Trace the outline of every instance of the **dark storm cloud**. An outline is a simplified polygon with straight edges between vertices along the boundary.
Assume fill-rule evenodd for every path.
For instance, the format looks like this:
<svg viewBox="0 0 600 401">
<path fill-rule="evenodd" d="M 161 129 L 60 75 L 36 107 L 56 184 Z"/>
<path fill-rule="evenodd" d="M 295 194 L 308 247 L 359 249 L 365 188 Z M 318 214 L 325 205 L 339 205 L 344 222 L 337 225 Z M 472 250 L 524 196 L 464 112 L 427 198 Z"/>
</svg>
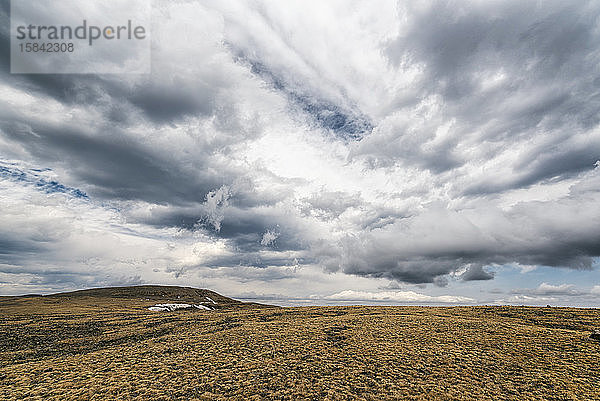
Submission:
<svg viewBox="0 0 600 401">
<path fill-rule="evenodd" d="M 597 75 L 574 76 L 563 73 L 590 72 L 591 60 L 583 60 L 583 55 L 595 53 L 597 48 L 595 27 L 598 5 L 589 1 L 531 3 L 523 2 L 483 3 L 465 8 L 446 1 L 436 1 L 426 8 L 413 14 L 408 31 L 389 46 L 388 50 L 391 60 L 398 64 L 406 55 L 417 62 L 423 62 L 427 71 L 427 81 L 433 91 L 439 91 L 447 98 L 461 100 L 477 91 L 477 74 L 489 68 L 504 68 L 515 74 L 516 82 L 512 82 L 507 89 L 512 90 L 531 81 L 560 79 L 570 81 L 588 80 L 593 82 Z M 528 117 L 535 119 L 561 104 L 551 101 L 525 110 Z"/>
<path fill-rule="evenodd" d="M 86 184 L 94 195 L 114 199 L 136 199 L 159 203 L 164 202 L 181 202 L 189 200 L 196 200 L 211 189 L 217 183 L 203 182 L 194 176 L 179 169 L 173 160 L 164 159 L 160 154 L 137 143 L 129 141 L 117 134 L 92 136 L 76 127 L 63 126 L 46 126 L 42 124 L 27 123 L 17 124 L 14 120 L 9 123 L 3 123 L 0 127 L 7 137 L 22 144 L 37 158 L 48 163 L 69 163 L 72 172 L 77 178 Z"/>
<path fill-rule="evenodd" d="M 475 281 L 490 280 L 494 278 L 494 274 L 484 270 L 482 266 L 478 264 L 474 264 L 469 266 L 465 272 L 461 275 L 461 279 L 465 281 Z"/>
<path fill-rule="evenodd" d="M 241 255 L 253 255 L 251 259 L 256 260 L 255 265 L 289 265 L 295 256 L 276 255 L 264 260 L 258 261 L 257 252 L 266 250 L 275 252 L 302 251 L 307 248 L 308 242 L 304 236 L 305 227 L 299 222 L 282 213 L 264 212 L 241 209 L 233 207 L 226 212 L 219 231 L 214 235 L 229 240 L 236 251 Z M 271 244 L 265 244 L 262 237 L 268 232 L 276 233 L 276 239 Z M 304 255 L 305 263 L 308 256 Z"/>
<path fill-rule="evenodd" d="M 188 132 L 186 140 L 197 147 L 195 154 L 189 153 L 184 160 L 178 155 L 147 145 L 139 136 L 131 135 L 132 124 L 144 124 L 144 136 L 159 128 L 153 124 L 173 124 L 185 116 L 206 117 L 213 112 L 214 90 L 172 77 L 166 80 L 143 80 L 135 85 L 94 76 L 32 74 L 28 75 L 10 75 L 10 81 L 18 88 L 35 95 L 51 97 L 67 108 L 83 105 L 94 113 L 100 113 L 104 117 L 93 128 L 82 121 L 70 119 L 49 122 L 40 116 L 34 120 L 17 110 L 2 110 L 0 127 L 7 138 L 21 145 L 36 159 L 38 165 L 67 164 L 74 180 L 83 183 L 94 196 L 110 199 L 141 200 L 153 203 L 200 203 L 209 191 L 235 179 L 237 174 L 225 161 L 219 167 L 210 159 L 229 153 L 228 146 L 245 140 L 247 134 L 238 131 L 235 135 L 224 134 L 216 140 L 209 143 L 203 132 Z M 234 123 L 237 117 L 234 110 L 215 111 L 215 117 Z"/>
<path fill-rule="evenodd" d="M 524 187 L 539 181 L 556 177 L 567 178 L 581 171 L 592 169 L 600 154 L 600 143 L 582 143 L 577 145 L 569 146 L 565 150 L 555 145 L 537 157 L 533 154 L 516 164 L 515 171 L 528 171 L 528 175 L 516 182 L 516 186 L 520 187 Z"/>
<path fill-rule="evenodd" d="M 318 247 L 314 250 L 324 265 L 330 270 L 371 277 L 382 277 L 412 283 L 432 283 L 440 277 L 462 271 L 460 278 L 465 281 L 493 279 L 493 275 L 484 267 L 514 263 L 569 268 L 579 270 L 590 270 L 593 266 L 593 257 L 600 256 L 600 235 L 596 227 L 598 219 L 594 206 L 599 200 L 596 192 L 593 197 L 585 199 L 569 199 L 558 202 L 534 202 L 517 205 L 507 212 L 490 207 L 485 214 L 473 210 L 455 211 L 434 208 L 417 216 L 398 221 L 383 228 L 345 237 L 334 251 L 325 247 Z M 564 224 L 567 219 L 569 227 Z"/>
<path fill-rule="evenodd" d="M 597 45 L 600 39 L 596 26 L 600 8 L 596 2 L 511 2 L 471 4 L 467 7 L 457 7 L 453 2 L 437 1 L 423 7 L 407 7 L 409 16 L 408 27 L 386 48 L 390 60 L 398 66 L 419 65 L 424 71 L 416 83 L 420 97 L 438 96 L 440 110 L 432 123 L 416 128 L 409 123 L 395 124 L 391 133 L 370 138 L 362 150 L 380 164 L 398 162 L 425 167 L 436 173 L 448 171 L 472 161 L 457 149 L 468 138 L 487 144 L 488 152 L 477 156 L 487 158 L 509 151 L 508 146 L 529 148 L 529 152 L 516 160 L 514 167 L 515 178 L 508 178 L 503 185 L 480 184 L 482 192 L 497 191 L 525 186 L 556 176 L 566 177 L 590 169 L 598 155 L 598 144 L 587 147 L 569 142 L 571 136 L 596 126 L 599 121 L 600 98 L 598 94 L 599 73 L 597 67 L 600 54 Z M 427 144 L 442 121 L 436 120 L 440 115 L 447 121 L 454 119 L 449 138 L 433 146 Z M 539 135 L 541 131 L 554 137 L 551 143 L 527 143 Z M 464 194 L 476 193 L 479 189 L 469 187 Z M 378 153 L 375 146 L 383 148 Z"/>
<path fill-rule="evenodd" d="M 0 76 L 3 81 L 9 81 L 16 86 L 20 86 L 29 91 L 39 92 L 57 99 L 64 102 L 71 103 L 80 101 L 85 97 L 86 89 L 85 85 L 80 85 L 80 83 L 93 83 L 102 82 L 98 76 L 90 75 L 45 74 L 10 74 L 10 0 L 0 0 Z"/>
<path fill-rule="evenodd" d="M 151 80 L 142 80 L 131 88 L 127 88 L 123 83 L 107 78 L 91 75 L 41 74 L 13 74 L 10 78 L 17 84 L 31 92 L 38 92 L 51 97 L 65 104 L 87 104 L 91 106 L 97 106 L 100 98 L 107 95 L 116 106 L 110 109 L 106 116 L 108 120 L 117 123 L 124 123 L 128 118 L 120 112 L 123 107 L 141 111 L 150 122 L 157 124 L 172 124 L 190 116 L 208 116 L 214 112 L 214 88 L 202 83 L 192 82 L 187 82 L 185 78 L 172 78 L 158 82 Z"/>
<path fill-rule="evenodd" d="M 171 79 L 169 84 L 162 82 L 158 83 L 153 81 L 147 82 L 133 89 L 131 93 L 127 95 L 127 100 L 144 111 L 145 115 L 152 121 L 156 123 L 173 123 L 186 116 L 211 115 L 213 112 L 214 105 L 212 101 L 215 95 L 214 90 L 211 86 L 204 84 L 192 85 L 183 78 L 181 79 Z"/>
<path fill-rule="evenodd" d="M 44 251 L 45 249 L 40 242 L 34 239 L 18 239 L 2 235 L 0 238 L 0 271 L 5 272 L 9 265 L 16 263 L 21 263 L 25 262 L 30 258 Z"/>
<path fill-rule="evenodd" d="M 5 80 L 10 80 L 14 85 L 22 88 L 31 93 L 39 93 L 53 98 L 65 104 L 86 104 L 97 107 L 99 98 L 105 95 L 109 97 L 114 105 L 106 116 L 108 120 L 117 123 L 121 123 L 128 118 L 123 112 L 129 107 L 138 108 L 151 122 L 159 124 L 172 124 L 189 116 L 202 115 L 207 116 L 214 112 L 215 87 L 199 81 L 192 81 L 187 77 L 172 73 L 158 79 L 141 80 L 132 87 L 108 76 L 86 74 L 82 75 L 60 74 L 10 74 L 10 41 L 8 33 L 10 26 L 9 16 L 10 2 L 1 0 L 0 20 L 4 22 L 0 31 L 1 72 Z"/>
</svg>

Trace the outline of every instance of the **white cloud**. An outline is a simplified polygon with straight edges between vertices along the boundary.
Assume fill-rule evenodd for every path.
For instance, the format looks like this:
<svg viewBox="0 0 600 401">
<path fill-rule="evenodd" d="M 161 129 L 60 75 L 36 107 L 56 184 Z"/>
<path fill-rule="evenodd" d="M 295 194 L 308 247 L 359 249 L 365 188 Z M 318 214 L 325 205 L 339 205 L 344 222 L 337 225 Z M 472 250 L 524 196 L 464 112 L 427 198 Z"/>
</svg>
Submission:
<svg viewBox="0 0 600 401">
<path fill-rule="evenodd" d="M 576 290 L 575 286 L 571 284 L 567 284 L 553 285 L 546 283 L 541 283 L 535 291 L 536 294 L 545 295 L 578 295 L 582 293 L 580 291 Z"/>
<path fill-rule="evenodd" d="M 460 296 L 445 295 L 437 296 L 432 296 L 418 293 L 411 291 L 395 291 L 373 292 L 347 290 L 342 291 L 325 297 L 325 299 L 331 300 L 350 301 L 376 301 L 399 302 L 413 302 L 436 303 L 471 303 L 476 301 L 471 298 Z"/>
<path fill-rule="evenodd" d="M 261 241 L 260 240 L 261 245 L 266 246 L 272 245 L 279 236 L 280 234 L 276 232 L 269 230 L 267 230 L 263 235 Z"/>
<path fill-rule="evenodd" d="M 523 289 L 515 289 L 511 290 L 512 296 L 506 299 L 497 300 L 496 303 L 526 304 L 535 305 L 539 305 L 551 303 L 556 303 L 568 305 L 571 304 L 584 304 L 589 301 L 593 301 L 593 296 L 596 288 L 592 288 L 591 290 L 578 288 L 576 285 L 563 283 L 555 285 L 543 282 L 537 288 Z"/>
<path fill-rule="evenodd" d="M 225 211 L 229 204 L 229 199 L 231 195 L 230 190 L 228 186 L 223 186 L 218 189 L 210 192 L 206 195 L 206 201 L 204 205 L 207 222 L 213 226 L 216 231 L 220 231 L 222 222 L 225 216 Z"/>
<path fill-rule="evenodd" d="M 515 295 L 505 299 L 498 300 L 494 303 L 499 304 L 507 304 L 530 305 L 542 305 L 558 301 L 557 298 L 553 297 L 532 296 L 524 295 Z"/>
</svg>

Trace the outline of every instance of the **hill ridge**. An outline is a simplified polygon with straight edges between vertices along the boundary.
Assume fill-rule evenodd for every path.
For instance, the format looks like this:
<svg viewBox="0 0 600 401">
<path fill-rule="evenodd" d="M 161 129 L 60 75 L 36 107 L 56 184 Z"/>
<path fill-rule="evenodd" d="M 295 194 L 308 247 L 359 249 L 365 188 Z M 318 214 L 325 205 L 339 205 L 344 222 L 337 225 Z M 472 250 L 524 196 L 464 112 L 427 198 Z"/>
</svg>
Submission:
<svg viewBox="0 0 600 401">
<path fill-rule="evenodd" d="M 171 301 L 195 303 L 208 301 L 217 303 L 222 306 L 242 305 L 243 302 L 224 296 L 212 290 L 190 287 L 167 285 L 136 285 L 134 286 L 98 287 L 43 295 L 44 298 L 75 298 L 84 297 L 99 298 L 134 299 L 141 299 L 157 301 Z"/>
</svg>

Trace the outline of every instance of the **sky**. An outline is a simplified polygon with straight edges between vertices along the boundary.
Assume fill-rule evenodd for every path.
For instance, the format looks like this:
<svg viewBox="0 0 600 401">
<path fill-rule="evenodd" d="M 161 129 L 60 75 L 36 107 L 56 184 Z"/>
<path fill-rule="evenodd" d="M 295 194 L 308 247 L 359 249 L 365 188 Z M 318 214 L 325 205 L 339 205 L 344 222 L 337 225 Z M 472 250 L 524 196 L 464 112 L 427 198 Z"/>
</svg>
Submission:
<svg viewBox="0 0 600 401">
<path fill-rule="evenodd" d="M 9 74 L 9 1 L 0 1 L 0 295 L 55 292 L 94 287 L 148 284 L 182 285 L 213 289 L 223 295 L 284 305 L 333 304 L 390 304 L 457 305 L 490 304 L 600 306 L 600 2 L 591 1 L 278 1 L 152 1 L 151 74 Z"/>
</svg>

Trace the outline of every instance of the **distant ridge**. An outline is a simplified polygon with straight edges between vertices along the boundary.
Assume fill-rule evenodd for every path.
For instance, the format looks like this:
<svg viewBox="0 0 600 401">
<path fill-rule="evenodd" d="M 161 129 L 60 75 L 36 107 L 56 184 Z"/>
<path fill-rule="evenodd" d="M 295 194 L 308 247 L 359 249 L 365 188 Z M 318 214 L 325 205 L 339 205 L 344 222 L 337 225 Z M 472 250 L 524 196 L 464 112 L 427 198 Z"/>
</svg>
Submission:
<svg viewBox="0 0 600 401">
<path fill-rule="evenodd" d="M 247 303 L 229 298 L 210 290 L 188 287 L 153 285 L 142 285 L 140 286 L 111 287 L 87 289 L 44 295 L 43 298 L 63 298 L 74 299 L 87 297 L 100 298 L 135 299 L 140 299 L 165 302 L 169 301 L 194 304 L 210 303 L 214 305 L 215 309 L 248 306 L 252 305 L 257 306 L 268 306 L 255 303 Z M 27 297 L 40 296 L 32 294 L 23 297 Z"/>
</svg>

